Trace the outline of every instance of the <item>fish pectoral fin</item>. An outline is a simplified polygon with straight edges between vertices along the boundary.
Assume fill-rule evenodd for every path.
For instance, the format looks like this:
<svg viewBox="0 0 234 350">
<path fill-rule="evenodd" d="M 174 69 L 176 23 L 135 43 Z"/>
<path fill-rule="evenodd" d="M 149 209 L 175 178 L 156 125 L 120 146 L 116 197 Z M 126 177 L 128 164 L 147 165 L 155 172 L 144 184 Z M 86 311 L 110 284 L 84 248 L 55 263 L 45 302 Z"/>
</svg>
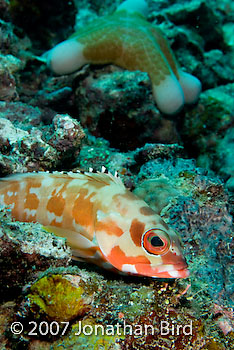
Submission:
<svg viewBox="0 0 234 350">
<path fill-rule="evenodd" d="M 92 238 L 82 227 L 80 231 L 65 230 L 67 229 L 53 226 L 45 226 L 43 227 L 46 231 L 54 233 L 57 236 L 66 238 L 67 240 L 68 245 L 73 249 L 91 249 L 94 245 L 93 241 L 92 243 Z"/>
<path fill-rule="evenodd" d="M 77 257 L 73 252 L 72 259 L 79 262 L 85 262 L 85 259 L 80 257 Z"/>
</svg>

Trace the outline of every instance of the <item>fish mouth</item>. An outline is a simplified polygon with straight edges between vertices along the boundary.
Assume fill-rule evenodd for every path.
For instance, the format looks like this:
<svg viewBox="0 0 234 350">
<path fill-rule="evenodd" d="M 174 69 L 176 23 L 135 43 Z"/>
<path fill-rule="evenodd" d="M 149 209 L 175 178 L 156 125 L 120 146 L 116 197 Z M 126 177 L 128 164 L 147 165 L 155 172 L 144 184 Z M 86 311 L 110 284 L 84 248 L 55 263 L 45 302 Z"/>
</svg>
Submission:
<svg viewBox="0 0 234 350">
<path fill-rule="evenodd" d="M 188 265 L 184 260 L 183 264 L 182 264 L 177 267 L 176 265 L 176 269 L 180 276 L 180 278 L 184 278 L 189 277 L 190 273 L 190 272 L 188 268 Z"/>
<path fill-rule="evenodd" d="M 173 266 L 174 269 L 180 271 L 180 270 L 184 270 L 188 268 L 188 265 L 185 260 L 183 260 L 175 264 L 170 265 Z"/>
<path fill-rule="evenodd" d="M 161 268 L 162 270 L 161 269 L 162 274 L 166 274 L 164 278 L 185 278 L 189 276 L 190 274 L 187 263 L 184 260 L 176 264 L 174 264 L 163 266 Z M 163 269 L 165 271 L 162 271 Z"/>
<path fill-rule="evenodd" d="M 189 277 L 190 273 L 190 271 L 186 268 L 183 268 L 175 270 L 175 273 L 178 274 L 178 277 L 173 277 L 176 278 L 185 278 Z M 173 278 L 172 276 L 171 278 Z"/>
<path fill-rule="evenodd" d="M 151 277 L 166 278 L 187 278 L 190 274 L 189 270 L 187 268 L 179 267 L 178 268 L 172 265 L 172 267 L 167 270 L 161 271 L 160 270 L 153 276 Z"/>
<path fill-rule="evenodd" d="M 186 262 L 182 260 L 182 262 L 176 264 L 172 264 L 155 266 L 151 266 L 147 264 L 138 264 L 135 266 L 138 273 L 138 274 L 154 278 L 184 278 L 189 277 L 190 273 L 187 267 L 188 267 Z"/>
</svg>

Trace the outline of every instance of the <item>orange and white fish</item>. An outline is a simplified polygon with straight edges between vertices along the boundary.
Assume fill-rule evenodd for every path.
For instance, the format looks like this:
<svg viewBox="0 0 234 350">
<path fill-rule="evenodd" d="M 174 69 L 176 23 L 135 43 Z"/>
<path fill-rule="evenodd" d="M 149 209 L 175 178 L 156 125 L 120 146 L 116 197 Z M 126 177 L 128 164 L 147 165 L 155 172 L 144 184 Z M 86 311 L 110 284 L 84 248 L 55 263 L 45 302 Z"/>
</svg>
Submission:
<svg viewBox="0 0 234 350">
<path fill-rule="evenodd" d="M 11 208 L 13 219 L 24 222 L 39 222 L 48 230 L 59 236 L 66 237 L 74 256 L 101 266 L 108 269 L 113 268 L 128 274 L 164 278 L 186 278 L 189 274 L 186 263 L 182 255 L 180 241 L 175 232 L 142 200 L 125 188 L 120 178 L 109 173 L 98 172 L 76 173 L 69 172 L 65 174 L 57 172 L 51 173 L 35 173 L 17 174 L 1 179 L 0 184 L 0 203 Z"/>
</svg>

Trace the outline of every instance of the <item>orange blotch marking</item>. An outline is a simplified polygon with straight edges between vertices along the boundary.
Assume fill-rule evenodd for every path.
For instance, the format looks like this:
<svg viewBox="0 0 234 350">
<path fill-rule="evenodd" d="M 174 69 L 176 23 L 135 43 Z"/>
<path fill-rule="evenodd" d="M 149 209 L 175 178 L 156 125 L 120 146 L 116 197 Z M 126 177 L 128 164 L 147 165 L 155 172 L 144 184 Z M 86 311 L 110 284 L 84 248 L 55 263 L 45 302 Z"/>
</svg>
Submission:
<svg viewBox="0 0 234 350">
<path fill-rule="evenodd" d="M 124 232 L 113 220 L 109 219 L 109 220 L 102 222 L 97 223 L 96 227 L 97 231 L 104 231 L 109 235 L 114 235 L 120 237 Z"/>
<path fill-rule="evenodd" d="M 118 194 L 114 196 L 113 198 L 115 198 L 115 196 L 119 196 L 122 200 L 122 198 L 126 199 L 130 201 L 139 200 L 139 197 L 138 197 L 128 190 L 126 189 L 125 193 L 120 195 L 118 195 Z"/>
<path fill-rule="evenodd" d="M 41 186 L 41 180 L 37 180 L 39 179 L 33 177 L 33 178 L 28 177 L 27 179 L 26 177 L 27 186 L 26 184 L 26 189 L 29 193 L 30 188 L 40 188 Z"/>
<path fill-rule="evenodd" d="M 36 194 L 34 193 L 28 193 L 26 196 L 26 200 L 24 204 L 24 208 L 27 208 L 31 210 L 33 209 L 37 209 L 39 205 L 39 200 Z"/>
<path fill-rule="evenodd" d="M 79 192 L 79 196 L 74 202 L 74 204 L 72 210 L 72 215 L 75 220 L 76 223 L 82 226 L 89 226 L 93 223 L 94 219 L 93 210 L 93 203 L 90 201 L 94 193 L 87 197 L 88 191 L 87 189 L 81 189 Z"/>
<path fill-rule="evenodd" d="M 21 221 L 26 222 L 37 222 L 36 218 L 36 214 L 32 215 L 27 215 L 27 213 L 23 213 L 21 219 Z"/>
<path fill-rule="evenodd" d="M 12 204 L 17 202 L 19 193 L 19 184 L 15 182 L 11 184 L 10 183 L 10 187 L 6 186 L 4 196 L 4 201 L 6 205 Z M 8 192 L 12 192 L 13 193 L 12 196 L 10 196 L 6 193 Z"/>
<path fill-rule="evenodd" d="M 53 219 L 50 223 L 51 226 L 62 227 L 62 222 L 57 222 L 56 219 Z"/>
<path fill-rule="evenodd" d="M 65 187 L 63 187 L 62 190 L 60 190 L 56 195 L 56 189 L 52 191 L 52 196 L 48 201 L 46 209 L 50 212 L 53 212 L 56 216 L 60 216 L 63 214 L 65 206 L 65 200 L 62 195 L 62 194 L 65 190 Z"/>
<path fill-rule="evenodd" d="M 148 216 L 155 215 L 154 209 L 153 211 L 150 207 L 147 206 L 142 207 L 140 209 L 140 213 L 143 215 Z"/>
<path fill-rule="evenodd" d="M 27 208 L 31 210 L 36 209 L 38 209 L 39 204 L 39 200 L 36 194 L 34 193 L 30 193 L 30 189 L 33 188 L 37 188 L 41 187 L 41 182 L 37 180 L 34 178 L 27 178 L 26 181 L 26 187 L 24 191 L 25 200 L 24 207 L 25 208 Z"/>
<path fill-rule="evenodd" d="M 61 196 L 56 195 L 56 196 L 51 197 L 48 202 L 47 205 L 46 209 L 50 212 L 52 212 L 57 216 L 61 216 L 64 210 L 65 204 L 65 199 L 60 195 Z"/>
<path fill-rule="evenodd" d="M 151 264 L 143 264 L 141 263 L 136 265 L 135 267 L 138 274 L 146 276 L 154 276 L 162 278 L 171 278 L 171 277 L 168 272 L 169 271 L 160 271 L 159 268 L 160 267 L 163 265 L 162 262 L 157 266 L 151 266 Z"/>
<path fill-rule="evenodd" d="M 127 256 L 126 255 L 120 248 L 119 246 L 115 246 L 111 251 L 109 255 L 107 256 L 107 260 L 116 267 L 120 269 L 121 270 L 122 265 L 127 264 L 133 265 L 140 264 L 150 264 L 150 262 L 145 256 L 141 255 L 135 257 Z"/>
<path fill-rule="evenodd" d="M 139 274 L 149 276 L 158 275 L 158 273 L 157 268 L 152 268 L 149 261 L 149 264 L 137 264 L 139 265 L 135 266 L 136 270 Z"/>
<path fill-rule="evenodd" d="M 16 195 L 8 196 L 7 193 L 4 197 L 4 201 L 6 205 L 8 205 L 16 203 L 18 199 L 18 195 Z"/>
<path fill-rule="evenodd" d="M 15 182 L 11 183 L 10 183 L 8 187 L 7 185 L 5 189 L 4 187 L 4 190 L 2 194 L 4 194 L 4 204 L 6 204 L 11 210 L 12 217 L 18 220 L 20 219 L 19 214 L 19 183 Z M 14 192 L 13 193 L 10 197 L 7 193 L 8 191 L 10 192 Z M 12 210 L 12 205 L 14 205 L 14 207 Z"/>
<path fill-rule="evenodd" d="M 37 222 L 36 218 L 36 214 L 32 215 L 29 215 L 27 219 L 28 222 Z"/>
<path fill-rule="evenodd" d="M 134 219 L 132 222 L 130 229 L 130 234 L 132 239 L 136 246 L 140 247 L 141 245 L 141 239 L 145 229 L 145 224 L 139 221 L 138 219 Z"/>
</svg>

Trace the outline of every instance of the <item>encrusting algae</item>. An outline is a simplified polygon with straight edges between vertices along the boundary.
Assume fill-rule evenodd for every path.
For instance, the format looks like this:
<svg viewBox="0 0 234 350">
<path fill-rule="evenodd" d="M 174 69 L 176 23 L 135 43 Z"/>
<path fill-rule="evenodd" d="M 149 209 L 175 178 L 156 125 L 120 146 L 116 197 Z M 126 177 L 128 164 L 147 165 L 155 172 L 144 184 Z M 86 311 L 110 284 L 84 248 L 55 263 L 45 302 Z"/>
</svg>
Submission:
<svg viewBox="0 0 234 350">
<path fill-rule="evenodd" d="M 53 274 L 55 275 L 46 276 L 42 278 L 32 285 L 30 293 L 28 296 L 30 302 L 30 306 L 31 310 L 35 312 L 35 314 L 39 316 L 45 314 L 49 319 L 57 321 L 64 321 L 64 322 L 72 320 L 79 316 L 83 315 L 87 310 L 87 299 L 83 297 L 84 289 L 79 285 L 80 277 L 77 286 L 73 284 L 68 275 L 57 275 Z M 74 278 L 78 276 L 69 276 Z"/>
</svg>

